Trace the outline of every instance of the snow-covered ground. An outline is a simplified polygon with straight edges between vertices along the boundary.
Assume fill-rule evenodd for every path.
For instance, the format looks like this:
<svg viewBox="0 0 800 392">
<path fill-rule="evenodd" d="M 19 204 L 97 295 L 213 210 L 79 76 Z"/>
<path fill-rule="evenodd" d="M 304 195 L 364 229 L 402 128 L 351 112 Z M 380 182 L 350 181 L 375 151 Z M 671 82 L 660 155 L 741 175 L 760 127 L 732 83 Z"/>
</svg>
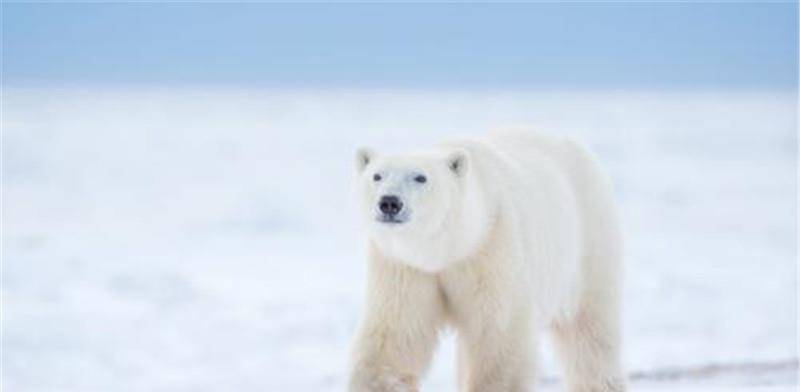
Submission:
<svg viewBox="0 0 800 392">
<path fill-rule="evenodd" d="M 634 378 L 634 390 L 673 391 L 790 391 L 797 381 L 795 97 L 789 93 L 561 92 L 335 90 L 115 89 L 5 89 L 3 99 L 3 391 L 332 391 L 344 389 L 348 340 L 355 328 L 362 304 L 364 265 L 350 189 L 354 150 L 361 145 L 393 150 L 429 144 L 448 137 L 481 133 L 493 127 L 532 125 L 548 132 L 573 134 L 588 140 L 613 175 L 626 229 L 628 258 L 625 318 L 626 362 Z M 432 391 L 454 391 L 452 335 L 446 335 L 424 387 Z M 545 349 L 542 358 L 545 390 L 558 390 L 556 367 Z"/>
</svg>

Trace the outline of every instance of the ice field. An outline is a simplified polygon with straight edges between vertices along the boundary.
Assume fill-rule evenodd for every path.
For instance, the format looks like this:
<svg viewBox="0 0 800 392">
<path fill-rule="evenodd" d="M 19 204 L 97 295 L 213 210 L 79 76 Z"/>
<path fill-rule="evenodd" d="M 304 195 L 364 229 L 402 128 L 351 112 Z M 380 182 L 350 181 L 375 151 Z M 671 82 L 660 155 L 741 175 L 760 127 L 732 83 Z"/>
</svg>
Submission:
<svg viewBox="0 0 800 392">
<path fill-rule="evenodd" d="M 355 148 L 366 144 L 379 152 L 424 146 L 446 138 L 479 134 L 492 128 L 522 126 L 584 138 L 612 174 L 626 234 L 625 358 L 634 391 L 793 391 L 797 382 L 796 147 L 797 97 L 789 92 L 690 92 L 417 90 L 79 89 L 4 89 L 2 107 L 3 391 L 342 391 L 346 383 L 347 344 L 356 327 L 363 302 L 364 259 L 351 188 Z M 424 391 L 455 391 L 452 334 L 445 334 L 433 368 L 423 383 Z M 560 390 L 557 368 L 545 343 L 542 356 L 543 390 Z"/>
</svg>

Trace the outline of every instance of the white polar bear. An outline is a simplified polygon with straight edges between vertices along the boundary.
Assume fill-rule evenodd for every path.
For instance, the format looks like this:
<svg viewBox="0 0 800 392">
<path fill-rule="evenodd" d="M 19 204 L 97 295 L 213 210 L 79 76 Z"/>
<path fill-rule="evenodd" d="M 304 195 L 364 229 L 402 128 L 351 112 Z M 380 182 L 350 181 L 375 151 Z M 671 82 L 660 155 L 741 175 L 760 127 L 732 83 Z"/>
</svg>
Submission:
<svg viewBox="0 0 800 392">
<path fill-rule="evenodd" d="M 396 156 L 380 156 L 363 149 L 357 155 L 359 189 L 369 235 L 369 258 L 366 314 L 353 347 L 350 391 L 415 391 L 436 347 L 438 331 L 450 324 L 458 333 L 458 380 L 461 391 L 496 392 L 533 390 L 538 330 L 550 329 L 569 391 L 623 391 L 625 384 L 620 358 L 621 237 L 609 180 L 586 149 L 574 141 L 529 134 L 493 134 L 483 139 L 447 143 L 431 150 Z"/>
</svg>

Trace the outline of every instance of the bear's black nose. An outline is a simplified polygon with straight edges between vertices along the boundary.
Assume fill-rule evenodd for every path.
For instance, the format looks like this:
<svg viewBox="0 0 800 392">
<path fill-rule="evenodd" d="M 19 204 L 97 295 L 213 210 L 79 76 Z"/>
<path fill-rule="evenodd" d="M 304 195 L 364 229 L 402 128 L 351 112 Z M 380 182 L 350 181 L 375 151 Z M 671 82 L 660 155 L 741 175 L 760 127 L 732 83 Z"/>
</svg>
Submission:
<svg viewBox="0 0 800 392">
<path fill-rule="evenodd" d="M 386 195 L 381 198 L 379 202 L 379 207 L 380 211 L 386 215 L 393 216 L 397 214 L 402 210 L 403 204 L 397 196 L 391 195 Z"/>
</svg>

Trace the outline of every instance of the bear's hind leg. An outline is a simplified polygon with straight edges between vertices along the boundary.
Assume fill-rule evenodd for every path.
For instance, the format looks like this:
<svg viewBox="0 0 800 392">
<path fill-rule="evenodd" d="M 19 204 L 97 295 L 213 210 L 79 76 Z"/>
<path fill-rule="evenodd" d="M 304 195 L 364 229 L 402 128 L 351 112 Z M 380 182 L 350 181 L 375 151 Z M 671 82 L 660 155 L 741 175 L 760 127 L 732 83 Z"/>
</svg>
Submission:
<svg viewBox="0 0 800 392">
<path fill-rule="evenodd" d="M 597 303 L 592 306 L 582 306 L 580 310 L 573 318 L 556 322 L 552 327 L 554 345 L 562 366 L 567 390 L 571 392 L 620 392 L 626 390 L 625 381 L 620 362 L 620 338 L 616 311 L 606 308 L 601 310 Z"/>
</svg>

